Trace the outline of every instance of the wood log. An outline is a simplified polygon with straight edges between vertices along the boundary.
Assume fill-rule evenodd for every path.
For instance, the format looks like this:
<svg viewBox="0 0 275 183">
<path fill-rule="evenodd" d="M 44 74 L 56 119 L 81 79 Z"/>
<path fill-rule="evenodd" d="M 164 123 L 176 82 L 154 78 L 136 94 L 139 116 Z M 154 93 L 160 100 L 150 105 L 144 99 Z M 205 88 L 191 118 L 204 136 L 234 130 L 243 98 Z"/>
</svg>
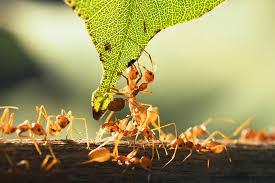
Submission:
<svg viewBox="0 0 275 183">
<path fill-rule="evenodd" d="M 185 182 L 211 182 L 215 181 L 224 182 L 275 182 L 275 143 L 271 142 L 261 143 L 263 142 L 238 142 L 227 144 L 232 163 L 228 161 L 227 154 L 224 152 L 220 154 L 194 152 L 190 158 L 186 162 L 181 161 L 189 154 L 189 150 L 178 150 L 175 159 L 166 167 L 162 169 L 162 166 L 169 161 L 175 150 L 168 150 L 169 155 L 165 156 L 165 152 L 160 144 L 156 143 L 160 156 L 160 160 L 158 160 L 156 154 L 150 171 L 142 169 L 140 166 L 132 167 L 128 167 L 121 166 L 114 162 L 110 161 L 102 163 L 93 163 L 82 165 L 79 163 L 89 160 L 88 155 L 89 151 L 86 147 L 86 140 L 51 140 L 48 142 L 54 150 L 56 157 L 62 162 L 55 166 L 49 171 L 41 170 L 40 166 L 47 153 L 50 154 L 47 147 L 41 139 L 37 141 L 44 155 L 39 155 L 35 149 L 31 140 L 13 139 L 15 140 L 0 140 L 0 182 L 96 182 Z M 16 170 L 11 168 L 5 156 L 4 149 L 11 148 L 16 149 L 16 154 L 12 161 L 17 163 L 21 160 L 28 160 L 30 164 L 30 171 L 26 171 L 26 169 L 21 167 Z M 140 150 L 137 157 L 145 155 L 151 157 L 152 150 L 150 144 L 145 144 L 145 150 L 140 141 L 136 145 Z M 132 146 L 126 141 L 121 141 L 119 147 L 119 154 L 126 155 L 133 150 Z M 91 142 L 91 148 L 96 148 L 100 143 Z M 112 150 L 114 145 L 111 141 L 106 147 Z M 207 167 L 207 160 L 210 159 L 210 168 Z M 11 152 L 7 152 L 11 158 L 12 156 Z"/>
</svg>

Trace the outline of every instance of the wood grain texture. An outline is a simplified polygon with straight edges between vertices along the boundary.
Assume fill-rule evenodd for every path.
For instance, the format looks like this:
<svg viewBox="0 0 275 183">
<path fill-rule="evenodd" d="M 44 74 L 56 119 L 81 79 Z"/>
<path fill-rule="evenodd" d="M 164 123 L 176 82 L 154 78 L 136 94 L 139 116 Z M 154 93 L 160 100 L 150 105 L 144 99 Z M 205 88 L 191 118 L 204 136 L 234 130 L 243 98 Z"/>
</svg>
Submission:
<svg viewBox="0 0 275 183">
<path fill-rule="evenodd" d="M 173 162 L 163 169 L 160 168 L 172 157 L 174 150 L 168 150 L 169 154 L 167 157 L 162 148 L 158 147 L 161 159 L 159 160 L 155 157 L 151 171 L 144 170 L 137 165 L 134 171 L 129 167 L 126 172 L 126 167 L 119 166 L 116 162 L 94 163 L 84 165 L 80 165 L 80 163 L 89 159 L 87 155 L 89 151 L 86 148 L 85 140 L 53 140 L 49 141 L 57 157 L 62 162 L 47 173 L 40 169 L 40 165 L 46 154 L 50 154 L 47 148 L 43 141 L 38 141 L 40 147 L 43 153 L 42 157 L 37 153 L 31 141 L 27 140 L 16 139 L 14 140 L 0 140 L 0 149 L 11 147 L 16 148 L 16 156 L 14 160 L 16 163 L 24 159 L 30 162 L 31 172 L 26 172 L 22 167 L 18 173 L 7 171 L 10 167 L 5 157 L 3 152 L 0 152 L 0 164 L 1 180 L 12 182 L 106 182 L 198 182 L 275 182 L 275 143 L 255 143 L 251 142 L 228 144 L 227 145 L 233 163 L 229 163 L 226 152 L 216 155 L 209 153 L 200 154 L 195 152 L 184 164 L 182 161 L 190 151 L 188 150 L 178 150 L 176 157 Z M 132 149 L 126 140 L 119 144 L 119 153 L 126 156 Z M 147 144 L 144 151 L 139 141 L 137 145 L 140 149 L 138 154 L 139 158 L 143 155 L 151 156 L 151 149 Z M 91 143 L 92 148 L 97 147 L 101 143 Z M 104 147 L 112 149 L 114 144 L 110 143 Z M 207 159 L 210 158 L 210 168 L 207 168 Z"/>
</svg>

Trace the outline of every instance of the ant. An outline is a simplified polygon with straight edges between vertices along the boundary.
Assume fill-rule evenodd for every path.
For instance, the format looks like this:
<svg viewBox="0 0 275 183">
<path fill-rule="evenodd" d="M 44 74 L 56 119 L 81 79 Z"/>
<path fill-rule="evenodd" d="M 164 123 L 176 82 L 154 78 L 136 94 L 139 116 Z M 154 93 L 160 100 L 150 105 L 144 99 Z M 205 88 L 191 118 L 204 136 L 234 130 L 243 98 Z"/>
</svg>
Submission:
<svg viewBox="0 0 275 183">
<path fill-rule="evenodd" d="M 4 125 L 0 128 L 2 132 L 2 136 L 4 139 L 4 135 L 7 134 L 11 134 L 15 132 L 16 132 L 19 137 L 22 138 L 27 138 L 32 140 L 37 151 L 41 156 L 42 153 L 35 139 L 31 136 L 33 132 L 36 135 L 41 135 L 45 136 L 46 135 L 44 130 L 41 124 L 40 123 L 41 118 L 40 117 L 42 113 L 42 106 L 40 109 L 37 107 L 36 106 L 36 111 L 38 115 L 38 118 L 37 123 L 32 123 L 32 126 L 29 121 L 30 120 L 27 120 L 17 126 L 13 126 L 14 117 L 14 113 L 11 113 L 9 116 L 9 109 L 18 109 L 17 107 L 11 106 L 0 107 L 2 108 L 5 108 L 4 112 L 2 115 L 1 120 L 1 124 L 4 118 Z M 29 131 L 29 136 L 23 136 L 22 133 L 28 131 Z"/>
<path fill-rule="evenodd" d="M 229 123 L 235 124 L 235 121 L 231 120 L 224 119 L 218 118 L 209 118 L 202 123 L 203 124 L 197 125 L 188 129 L 179 136 L 181 137 L 185 136 L 188 141 L 191 141 L 191 139 L 194 143 L 197 139 L 196 138 L 207 134 L 210 135 L 206 127 L 209 123 L 216 121 L 228 122 Z M 221 134 L 219 135 L 223 136 L 219 131 L 215 131 L 213 136 L 215 136 L 215 134 Z"/>
<path fill-rule="evenodd" d="M 138 149 L 135 149 L 126 156 L 120 155 L 119 155 L 113 159 L 113 161 L 117 161 L 119 165 L 123 165 L 128 166 L 133 165 L 140 164 L 140 165 L 143 169 L 147 170 L 151 169 L 152 165 L 152 159 L 149 158 L 145 156 L 143 156 L 140 158 L 136 157 L 136 155 L 138 151 Z"/>
<path fill-rule="evenodd" d="M 66 141 L 67 139 L 69 132 L 72 139 L 72 134 L 73 124 L 74 120 L 82 120 L 84 121 L 86 132 L 87 146 L 88 150 L 90 146 L 89 141 L 88 132 L 87 123 L 85 118 L 77 118 L 72 116 L 72 111 L 68 111 L 68 113 L 63 109 L 61 109 L 61 111 L 60 115 L 54 116 L 56 115 L 50 115 L 48 116 L 45 109 L 43 105 L 41 107 L 44 109 L 42 113 L 44 117 L 47 121 L 47 133 L 45 139 L 48 139 L 49 135 L 54 136 L 58 136 L 69 124 L 66 135 Z M 56 118 L 54 122 L 50 119 L 52 118 L 54 117 Z M 78 134 L 80 134 L 81 133 L 75 132 Z M 76 131 L 75 128 L 74 130 Z"/>
<path fill-rule="evenodd" d="M 136 149 L 131 152 L 126 156 L 115 154 L 111 153 L 109 149 L 104 147 L 99 147 L 101 148 L 97 148 L 91 151 L 90 152 L 88 155 L 90 159 L 90 160 L 80 163 L 82 164 L 86 164 L 94 162 L 105 162 L 110 160 L 111 158 L 113 162 L 117 162 L 120 165 L 127 165 L 125 166 L 140 164 L 141 167 L 147 170 L 151 168 L 152 166 L 152 160 L 151 160 L 147 157 L 143 156 L 140 160 L 136 155 L 139 149 Z"/>
<path fill-rule="evenodd" d="M 224 149 L 227 153 L 229 161 L 232 162 L 227 149 L 226 146 L 214 140 L 213 137 L 218 134 L 223 137 L 223 139 L 229 140 L 230 139 L 235 136 L 237 136 L 240 131 L 246 126 L 250 124 L 254 119 L 255 118 L 251 117 L 247 120 L 235 130 L 233 134 L 229 136 L 225 136 L 225 135 L 218 131 L 216 131 L 209 135 L 209 136 L 202 144 L 198 143 L 196 143 L 195 139 L 197 136 L 201 136 L 209 133 L 206 129 L 206 125 L 214 120 L 223 121 L 232 123 L 236 123 L 234 121 L 230 120 L 218 119 L 214 119 L 210 118 L 201 124 L 201 125 L 190 128 L 185 132 L 183 133 L 170 144 L 171 147 L 175 149 L 174 153 L 172 157 L 163 167 L 163 168 L 167 166 L 175 157 L 175 156 L 177 149 L 182 149 L 186 146 L 190 151 L 189 155 L 182 161 L 186 161 L 191 155 L 193 151 L 192 152 L 193 147 L 197 152 L 211 152 L 215 154 L 219 154 L 223 152 Z M 208 160 L 208 168 L 209 166 L 209 158 Z"/>
<path fill-rule="evenodd" d="M 127 82 L 127 86 L 121 89 L 117 89 L 113 88 L 111 92 L 106 94 L 117 95 L 122 95 L 127 97 L 126 99 L 120 98 L 116 98 L 112 99 L 108 105 L 108 110 L 113 111 L 119 111 L 123 109 L 125 105 L 125 101 L 129 101 L 129 107 L 131 112 L 134 117 L 135 115 L 135 105 L 147 105 L 149 104 L 139 103 L 141 102 L 136 102 L 136 96 L 140 93 L 153 93 L 147 89 L 148 85 L 154 81 L 154 73 L 156 69 L 156 66 L 152 59 L 150 54 L 145 50 L 141 47 L 146 54 L 146 56 L 150 59 L 152 66 L 152 71 L 147 69 L 145 66 L 143 66 L 144 70 L 144 76 L 145 82 L 138 84 L 141 81 L 142 77 L 142 72 L 140 68 L 139 62 L 137 62 L 138 64 L 138 68 L 134 65 L 133 64 L 129 66 L 126 70 L 126 75 L 125 77 L 122 73 L 121 75 L 125 78 Z M 131 40 L 137 44 L 135 41 L 129 38 Z"/>
<path fill-rule="evenodd" d="M 227 138 L 221 132 L 217 133 L 217 131 L 213 133 L 201 144 L 197 143 L 187 140 L 187 138 L 185 135 L 185 140 L 181 137 L 176 138 L 170 145 L 171 147 L 175 149 L 174 153 L 172 157 L 162 168 L 165 168 L 175 157 L 177 150 L 180 149 L 186 148 L 190 150 L 190 152 L 185 158 L 183 161 L 183 162 L 187 160 L 192 154 L 193 152 L 193 148 L 198 152 L 211 152 L 215 154 L 219 154 L 223 152 L 224 149 L 227 153 L 229 161 L 232 162 L 227 149 L 225 145 L 221 144 L 221 143 L 214 140 L 212 138 L 217 134 L 221 135 L 223 138 Z M 209 166 L 209 158 L 208 160 L 208 168 Z"/>
</svg>

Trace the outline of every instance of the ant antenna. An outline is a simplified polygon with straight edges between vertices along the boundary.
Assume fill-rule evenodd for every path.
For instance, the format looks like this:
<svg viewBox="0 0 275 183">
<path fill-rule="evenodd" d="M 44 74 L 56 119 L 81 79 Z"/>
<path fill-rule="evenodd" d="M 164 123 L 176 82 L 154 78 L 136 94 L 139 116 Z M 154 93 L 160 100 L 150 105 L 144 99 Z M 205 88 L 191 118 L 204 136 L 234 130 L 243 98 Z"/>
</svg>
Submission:
<svg viewBox="0 0 275 183">
<path fill-rule="evenodd" d="M 152 70 L 155 71 L 156 70 L 156 66 L 153 60 L 152 59 L 151 55 L 143 48 L 142 47 L 142 46 L 135 41 L 129 37 L 127 38 L 132 41 L 139 46 L 142 50 L 143 51 L 147 54 L 144 54 L 149 58 L 152 65 Z"/>
</svg>

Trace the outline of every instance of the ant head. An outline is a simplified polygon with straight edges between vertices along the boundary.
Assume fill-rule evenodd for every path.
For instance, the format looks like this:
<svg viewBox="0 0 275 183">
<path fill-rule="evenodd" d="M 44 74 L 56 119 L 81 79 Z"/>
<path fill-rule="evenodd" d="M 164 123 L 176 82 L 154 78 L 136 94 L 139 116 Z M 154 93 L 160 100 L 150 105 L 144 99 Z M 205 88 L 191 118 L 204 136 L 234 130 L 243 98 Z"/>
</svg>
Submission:
<svg viewBox="0 0 275 183">
<path fill-rule="evenodd" d="M 37 123 L 32 123 L 32 128 L 31 128 L 33 133 L 37 135 L 41 135 L 39 136 L 45 135 L 45 132 L 42 126 L 43 125 L 41 125 Z"/>
<path fill-rule="evenodd" d="M 148 138 L 153 138 L 153 134 L 150 128 L 143 128 L 141 131 L 142 135 L 143 135 Z"/>
<path fill-rule="evenodd" d="M 61 128 L 56 128 L 50 127 L 49 130 L 50 135 L 55 136 L 56 136 L 61 132 Z"/>
<path fill-rule="evenodd" d="M 140 165 L 143 169 L 147 170 L 151 169 L 152 165 L 152 160 L 147 157 L 143 156 L 140 160 Z"/>
<path fill-rule="evenodd" d="M 137 77 L 139 73 L 138 72 L 138 71 L 135 66 L 131 66 L 127 68 L 126 72 L 127 76 L 130 81 L 133 80 L 135 80 Z"/>
<path fill-rule="evenodd" d="M 58 115 L 56 118 L 56 121 L 62 129 L 66 127 L 70 122 L 68 118 L 66 116 L 62 115 Z"/>
<path fill-rule="evenodd" d="M 178 149 L 183 149 L 185 147 L 185 143 L 183 139 L 179 137 L 180 138 L 175 139 L 171 144 L 172 147 L 174 148 L 178 147 Z"/>
<path fill-rule="evenodd" d="M 154 80 L 154 72 L 147 69 L 145 69 L 147 68 L 143 66 L 144 70 L 145 70 L 144 73 L 145 81 L 148 83 L 152 83 Z"/>
</svg>

